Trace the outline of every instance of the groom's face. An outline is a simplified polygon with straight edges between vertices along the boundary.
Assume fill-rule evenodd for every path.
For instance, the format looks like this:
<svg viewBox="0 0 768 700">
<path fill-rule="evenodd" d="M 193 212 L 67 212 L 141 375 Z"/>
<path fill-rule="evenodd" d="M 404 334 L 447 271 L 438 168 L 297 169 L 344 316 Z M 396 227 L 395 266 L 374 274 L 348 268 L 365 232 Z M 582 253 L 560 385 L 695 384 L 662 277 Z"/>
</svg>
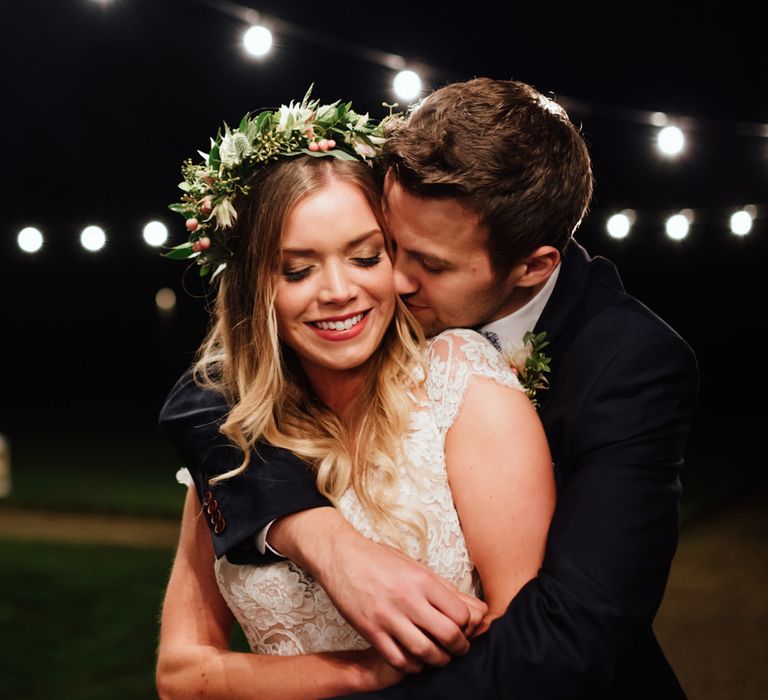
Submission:
<svg viewBox="0 0 768 700">
<path fill-rule="evenodd" d="M 500 282 L 494 276 L 486 246 L 488 231 L 480 224 L 478 215 L 453 198 L 421 198 L 410 194 L 389 176 L 386 181 L 384 202 L 388 228 L 396 243 L 395 278 L 396 289 L 429 337 L 449 327 L 474 327 L 501 318 L 513 310 L 509 305 L 514 281 L 511 277 Z"/>
</svg>

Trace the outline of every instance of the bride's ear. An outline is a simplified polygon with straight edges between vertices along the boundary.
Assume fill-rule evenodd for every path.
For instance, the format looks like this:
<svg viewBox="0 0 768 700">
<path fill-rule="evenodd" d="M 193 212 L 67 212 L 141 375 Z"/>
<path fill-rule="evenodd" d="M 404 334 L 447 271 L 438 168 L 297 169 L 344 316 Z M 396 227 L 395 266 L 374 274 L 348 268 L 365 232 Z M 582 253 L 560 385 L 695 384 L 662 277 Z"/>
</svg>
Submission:
<svg viewBox="0 0 768 700">
<path fill-rule="evenodd" d="M 561 256 L 558 250 L 551 246 L 540 246 L 522 260 L 519 265 L 525 267 L 516 281 L 516 286 L 521 287 L 534 287 L 544 284 L 548 279 L 561 261 Z"/>
</svg>

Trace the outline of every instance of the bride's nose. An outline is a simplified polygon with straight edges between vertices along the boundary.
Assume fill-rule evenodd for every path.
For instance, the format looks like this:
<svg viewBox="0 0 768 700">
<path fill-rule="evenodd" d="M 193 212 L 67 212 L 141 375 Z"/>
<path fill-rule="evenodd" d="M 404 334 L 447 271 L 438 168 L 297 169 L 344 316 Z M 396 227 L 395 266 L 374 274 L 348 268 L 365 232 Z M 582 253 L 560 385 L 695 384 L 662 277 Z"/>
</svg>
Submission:
<svg viewBox="0 0 768 700">
<path fill-rule="evenodd" d="M 319 295 L 319 301 L 324 304 L 329 304 L 342 305 L 354 298 L 357 292 L 357 287 L 345 269 L 344 265 L 338 262 L 329 262 L 323 271 L 322 284 Z"/>
</svg>

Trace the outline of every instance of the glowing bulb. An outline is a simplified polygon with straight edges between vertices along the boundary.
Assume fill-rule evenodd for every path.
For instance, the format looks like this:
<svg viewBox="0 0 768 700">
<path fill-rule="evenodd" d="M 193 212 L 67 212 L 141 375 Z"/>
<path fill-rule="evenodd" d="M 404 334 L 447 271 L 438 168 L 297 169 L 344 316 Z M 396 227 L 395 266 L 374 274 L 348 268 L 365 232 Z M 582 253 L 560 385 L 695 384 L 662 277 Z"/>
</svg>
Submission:
<svg viewBox="0 0 768 700">
<path fill-rule="evenodd" d="M 745 210 L 741 210 L 731 215 L 730 222 L 731 232 L 739 236 L 744 236 L 748 234 L 752 228 L 753 220 L 752 214 Z"/>
<path fill-rule="evenodd" d="M 252 55 L 258 57 L 266 55 L 271 50 L 273 39 L 271 31 L 265 27 L 259 25 L 257 26 L 251 26 L 245 33 L 243 39 L 244 46 L 247 52 Z"/>
<path fill-rule="evenodd" d="M 668 237 L 674 240 L 682 240 L 688 235 L 690 226 L 689 219 L 682 213 L 671 216 L 666 223 L 666 233 Z"/>
<path fill-rule="evenodd" d="M 612 238 L 619 239 L 625 238 L 629 233 L 631 226 L 630 218 L 627 214 L 622 212 L 614 215 L 610 217 L 607 223 L 607 229 L 608 233 Z"/>
<path fill-rule="evenodd" d="M 106 235 L 103 229 L 97 226 L 92 225 L 85 228 L 82 232 L 80 238 L 81 245 L 87 250 L 92 252 L 96 252 L 102 249 L 106 242 Z"/>
<path fill-rule="evenodd" d="M 685 145 L 685 138 L 683 133 L 678 127 L 672 126 L 667 126 L 660 130 L 657 137 L 657 145 L 660 151 L 666 155 L 678 155 L 683 149 Z"/>
<path fill-rule="evenodd" d="M 171 288 L 161 288 L 156 292 L 155 300 L 158 310 L 162 312 L 170 312 L 175 308 L 176 302 L 176 294 Z"/>
<path fill-rule="evenodd" d="M 168 237 L 168 231 L 166 226 L 162 222 L 156 221 L 151 221 L 143 228 L 143 238 L 148 244 L 154 247 L 162 246 L 166 241 Z"/>
<path fill-rule="evenodd" d="M 20 231 L 17 238 L 17 242 L 22 251 L 29 253 L 35 253 L 39 251 L 43 244 L 43 235 L 38 229 L 31 227 L 26 227 Z"/>
<path fill-rule="evenodd" d="M 404 70 L 397 73 L 393 81 L 393 88 L 395 93 L 399 99 L 408 100 L 415 99 L 420 93 L 422 89 L 422 81 L 418 74 L 410 70 Z"/>
</svg>

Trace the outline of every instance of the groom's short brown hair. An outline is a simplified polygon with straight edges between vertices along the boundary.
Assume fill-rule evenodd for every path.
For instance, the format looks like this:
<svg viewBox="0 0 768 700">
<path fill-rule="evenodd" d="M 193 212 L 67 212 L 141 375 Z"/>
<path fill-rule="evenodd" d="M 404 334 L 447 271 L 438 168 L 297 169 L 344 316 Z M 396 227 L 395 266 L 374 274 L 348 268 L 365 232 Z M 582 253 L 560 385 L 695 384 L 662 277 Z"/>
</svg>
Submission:
<svg viewBox="0 0 768 700">
<path fill-rule="evenodd" d="M 383 165 L 407 192 L 417 196 L 457 198 L 480 216 L 480 222 L 489 230 L 488 251 L 496 275 L 505 275 L 513 265 L 540 245 L 552 245 L 563 251 L 586 211 L 591 198 L 593 181 L 589 153 L 583 138 L 561 107 L 528 84 L 517 81 L 477 78 L 469 81 L 450 84 L 435 91 L 412 109 L 407 118 L 395 122 L 384 148 Z"/>
</svg>

